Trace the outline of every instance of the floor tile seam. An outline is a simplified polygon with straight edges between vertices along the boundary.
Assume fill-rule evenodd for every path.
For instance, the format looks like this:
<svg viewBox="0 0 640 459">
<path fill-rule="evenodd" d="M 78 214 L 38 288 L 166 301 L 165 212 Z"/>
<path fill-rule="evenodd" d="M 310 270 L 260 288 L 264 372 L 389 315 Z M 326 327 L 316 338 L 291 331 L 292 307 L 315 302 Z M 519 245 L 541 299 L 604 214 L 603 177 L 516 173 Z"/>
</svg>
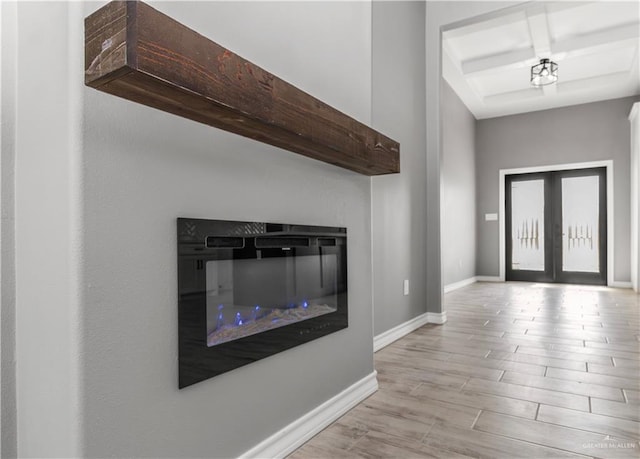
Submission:
<svg viewBox="0 0 640 459">
<path fill-rule="evenodd" d="M 581 452 L 576 451 L 540 443 L 519 438 L 492 432 L 481 430 L 475 428 L 471 430 L 496 437 L 505 438 L 513 441 L 547 449 L 560 451 L 571 454 L 584 456 L 586 458 L 592 457 L 593 459 L 598 457 L 587 456 Z M 537 420 L 532 422 L 538 422 Z"/>
<path fill-rule="evenodd" d="M 424 440 L 430 433 L 437 421 L 438 420 L 434 419 L 426 433 L 421 437 L 420 442 L 420 443 L 424 444 Z"/>
<path fill-rule="evenodd" d="M 519 351 L 520 354 L 523 354 L 535 356 L 557 360 L 563 360 L 571 362 L 588 363 L 589 363 L 587 360 L 581 359 L 571 359 L 555 357 L 548 357 L 537 354 L 532 354 L 528 353 L 525 351 Z M 570 353 L 572 351 L 565 351 L 553 350 L 549 349 L 549 351 L 554 352 Z M 608 356 L 604 356 L 596 355 L 598 357 L 606 357 Z M 630 359 L 624 359 L 623 357 L 623 360 L 632 360 Z M 544 349 L 542 348 L 534 348 L 537 349 Z M 580 356 L 584 354 L 578 354 Z M 595 363 L 596 362 L 592 362 L 590 363 Z"/>
<path fill-rule="evenodd" d="M 617 419 L 625 420 L 629 421 L 640 422 L 640 417 L 636 417 L 635 419 L 630 417 L 623 417 L 618 415 L 618 416 L 612 414 L 606 413 L 596 410 L 597 411 L 592 411 L 591 414 L 595 414 L 605 416 L 611 417 Z"/>
<path fill-rule="evenodd" d="M 613 436 L 617 440 L 628 440 L 639 443 L 640 447 L 640 437 L 637 439 L 625 437 L 620 437 L 620 434 L 614 435 L 608 433 L 604 433 L 574 426 L 572 426 L 555 422 L 547 421 L 536 419 L 533 420 L 505 414 L 503 415 L 521 419 L 525 419 L 542 424 L 550 426 L 556 426 L 578 431 L 591 434 L 598 435 L 609 435 Z M 572 410 L 574 411 L 581 412 L 578 410 Z M 589 413 L 592 414 L 598 414 L 596 413 Z M 614 419 L 620 419 L 619 417 Z M 602 416 L 607 416 L 605 415 L 599 415 Z"/>
<path fill-rule="evenodd" d="M 580 360 L 561 359 L 557 358 L 540 356 L 536 354 L 528 354 L 524 352 L 521 352 L 517 355 L 526 355 L 543 358 L 544 359 L 557 360 L 573 363 L 580 363 L 585 364 L 589 362 L 587 362 Z M 571 369 L 563 367 L 556 365 L 563 365 L 561 364 L 557 364 L 553 365 L 549 363 L 545 364 L 531 364 L 536 365 L 559 369 L 564 369 L 572 371 L 587 372 L 586 370 L 579 370 Z M 520 363 L 529 363 L 527 362 L 522 362 L 514 361 Z M 491 356 L 487 358 L 492 358 Z M 570 365 L 569 363 L 565 365 Z"/>
<path fill-rule="evenodd" d="M 488 407 L 479 408 L 475 406 L 456 401 L 445 401 L 429 397 L 429 395 L 425 393 L 424 397 L 430 400 L 440 402 L 452 404 L 457 406 L 491 412 L 497 414 L 502 414 L 524 419 L 535 420 L 528 416 L 520 415 L 510 413 L 506 413 L 503 411 L 498 411 L 497 409 Z M 470 395 L 487 396 L 497 398 L 504 398 L 506 403 L 511 400 L 515 400 L 521 402 L 535 404 L 539 405 L 542 403 L 527 400 L 523 400 L 511 397 L 508 397 L 500 395 L 471 390 L 467 391 L 463 390 L 457 393 L 465 392 Z M 578 409 L 573 411 L 579 411 Z"/>
<path fill-rule="evenodd" d="M 640 390 L 640 385 L 634 388 L 626 387 L 621 387 L 620 382 L 610 384 L 605 384 L 592 382 L 584 380 L 585 381 L 577 381 L 574 379 L 570 379 L 567 377 L 551 376 L 545 375 L 545 377 L 550 379 L 568 382 L 578 382 L 581 384 L 585 384 L 607 388 L 623 390 L 623 389 L 632 390 Z M 578 372 L 581 373 L 588 374 L 605 378 L 618 378 L 622 380 L 629 380 L 624 382 L 624 384 L 630 383 L 635 384 L 640 384 L 640 380 L 636 381 L 631 378 L 627 378 L 615 376 L 611 376 L 604 374 L 597 373 L 585 371 L 586 372 Z M 576 371 L 574 370 L 566 370 L 569 371 Z"/>
<path fill-rule="evenodd" d="M 521 443 L 528 446 L 542 447 L 546 449 L 562 451 L 567 452 L 572 454 L 576 454 L 575 452 L 563 450 L 558 448 L 540 444 L 516 438 L 494 433 L 490 432 L 483 431 L 475 429 L 469 429 L 476 432 L 493 437 L 497 439 L 503 438 L 517 443 Z M 443 446 L 438 446 L 439 449 L 444 449 L 447 451 L 457 454 L 463 454 L 454 449 L 449 448 L 445 445 L 441 445 Z M 426 441 L 431 437 L 427 436 L 425 438 L 425 444 L 429 445 Z M 446 427 L 446 425 L 441 424 L 441 427 Z M 471 447 L 476 447 L 472 442 Z"/>
<path fill-rule="evenodd" d="M 466 354 L 462 354 L 454 352 L 451 352 L 447 359 L 440 360 L 436 359 L 429 359 L 427 356 L 422 359 L 431 361 L 444 362 L 459 365 L 464 365 L 468 367 L 483 369 L 488 370 L 497 370 L 506 371 L 501 368 L 494 368 L 481 365 L 475 365 L 472 363 L 465 363 L 457 362 L 451 359 L 454 355 L 458 355 L 464 358 L 474 358 Z M 475 360 L 482 360 L 491 359 L 491 361 L 509 363 L 519 365 L 534 367 L 545 367 L 546 365 L 537 364 L 525 362 L 511 361 L 513 360 L 496 359 L 487 357 L 492 351 L 490 349 L 484 357 L 480 357 Z"/>
<path fill-rule="evenodd" d="M 412 418 L 411 418 L 378 408 L 367 406 L 370 409 L 378 412 L 382 414 L 386 417 L 390 417 L 399 420 L 411 423 L 420 424 L 421 428 L 423 426 L 429 429 L 433 426 L 435 419 L 430 419 L 426 422 Z M 376 427 L 365 423 L 358 418 L 358 413 L 353 415 L 359 423 L 363 424 L 367 428 L 367 432 L 372 431 L 383 434 L 406 440 L 411 440 L 411 438 L 406 436 L 397 435 L 387 431 L 377 429 Z M 365 434 L 359 438 L 356 442 L 367 435 Z"/>
<path fill-rule="evenodd" d="M 448 372 L 446 368 L 435 368 L 427 366 L 421 367 L 409 365 L 404 367 L 401 363 L 393 364 L 389 363 L 391 362 L 384 362 L 393 366 L 402 368 L 416 370 L 420 371 L 421 370 L 456 376 L 470 377 L 470 375 L 465 373 L 460 373 L 455 370 L 449 370 Z M 480 370 L 493 371 L 505 371 L 502 370 L 484 367 L 479 366 L 467 365 L 460 363 L 441 360 L 425 359 L 433 362 L 439 362 L 466 368 L 472 367 L 472 368 Z"/>
<path fill-rule="evenodd" d="M 499 396 L 505 398 L 522 401 L 534 403 L 543 403 L 542 401 L 536 400 L 521 398 L 514 396 L 499 394 L 492 392 L 487 392 L 480 389 L 465 389 L 464 386 L 461 390 L 465 390 L 471 392 L 477 392 L 481 394 Z M 520 385 L 521 387 L 555 393 L 559 393 L 559 392 L 541 388 Z M 584 395 L 578 394 L 568 393 L 568 395 L 581 398 L 587 399 L 589 397 Z M 569 408 L 565 406 L 555 405 L 550 406 L 556 406 L 562 408 L 572 409 L 586 413 L 588 411 L 582 410 L 578 410 L 574 408 Z M 486 381 L 495 382 L 499 384 L 507 384 L 518 385 L 511 383 L 499 382 L 490 380 L 484 380 Z M 543 404 L 549 404 L 548 402 Z M 475 378 L 478 379 L 483 379 L 481 378 Z"/>
<path fill-rule="evenodd" d="M 591 397 L 594 395 L 588 395 L 575 393 L 568 390 L 552 389 L 545 387 L 535 386 L 528 383 L 525 384 L 516 382 L 508 381 L 498 381 L 504 383 L 522 386 L 523 387 L 546 390 L 549 391 L 564 394 L 574 395 L 586 397 Z M 584 384 L 595 385 L 595 384 L 573 381 L 545 376 L 542 378 L 547 378 L 553 380 L 564 382 L 576 382 L 579 384 Z M 597 397 L 593 397 L 604 400 L 614 401 L 622 403 L 620 400 L 608 399 L 601 397 Z M 608 389 L 621 389 L 616 387 L 599 386 Z"/>
</svg>

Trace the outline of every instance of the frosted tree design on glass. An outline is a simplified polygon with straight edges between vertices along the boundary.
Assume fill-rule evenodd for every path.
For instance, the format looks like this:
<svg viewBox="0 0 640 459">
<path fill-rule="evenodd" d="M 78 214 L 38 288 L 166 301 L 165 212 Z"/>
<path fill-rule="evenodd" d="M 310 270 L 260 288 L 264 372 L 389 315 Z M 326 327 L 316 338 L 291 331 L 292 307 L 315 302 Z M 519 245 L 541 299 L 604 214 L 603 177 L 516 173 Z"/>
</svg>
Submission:
<svg viewBox="0 0 640 459">
<path fill-rule="evenodd" d="M 599 176 L 584 176 L 582 177 L 568 177 L 562 178 L 562 210 L 563 232 L 563 271 L 578 272 L 599 272 L 600 265 L 598 245 L 599 235 Z"/>
<path fill-rule="evenodd" d="M 539 223 L 538 219 L 531 219 L 531 225 L 529 228 L 529 221 L 525 220 L 522 224 L 522 231 L 518 227 L 516 233 L 517 231 L 516 239 L 518 239 L 520 243 L 520 248 L 524 247 L 531 249 L 539 250 Z"/>
<path fill-rule="evenodd" d="M 543 271 L 545 266 L 544 253 L 544 238 L 541 233 L 541 228 L 544 228 L 544 180 L 538 180 L 516 181 L 511 182 L 511 204 L 512 232 L 511 257 L 513 270 L 524 270 Z"/>
<path fill-rule="evenodd" d="M 594 250 L 593 229 L 591 225 L 568 225 L 567 250 L 571 250 L 573 246 L 573 248 L 580 247 L 584 244 L 585 249 L 588 245 L 589 250 Z"/>
</svg>

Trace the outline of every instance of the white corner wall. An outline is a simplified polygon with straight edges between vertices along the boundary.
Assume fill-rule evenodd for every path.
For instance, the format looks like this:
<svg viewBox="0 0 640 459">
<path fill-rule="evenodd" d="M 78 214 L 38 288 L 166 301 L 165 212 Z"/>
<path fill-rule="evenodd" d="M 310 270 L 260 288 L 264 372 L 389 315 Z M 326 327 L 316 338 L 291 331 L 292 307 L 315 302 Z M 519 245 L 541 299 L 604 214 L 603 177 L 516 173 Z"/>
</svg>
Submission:
<svg viewBox="0 0 640 459">
<path fill-rule="evenodd" d="M 631 281 L 634 291 L 640 292 L 640 102 L 635 102 L 629 115 L 629 120 L 631 124 L 631 139 L 630 164 L 631 198 L 630 203 L 631 211 L 631 232 L 630 236 L 631 242 L 630 246 L 631 258 Z"/>
<path fill-rule="evenodd" d="M 105 3 L 18 3 L 18 79 L 16 93 L 16 256 L 17 454 L 21 457 L 236 457 L 372 373 L 371 179 L 342 169 L 113 97 L 83 86 L 83 18 Z M 177 389 L 176 217 L 257 220 L 347 226 L 349 241 L 349 328 L 182 390 Z M 155 7 L 295 85 L 365 123 L 371 123 L 371 4 L 366 2 L 154 2 Z"/>
<path fill-rule="evenodd" d="M 81 280 L 77 270 L 79 260 L 78 201 L 79 140 L 81 136 L 80 110 L 78 103 L 83 74 L 77 70 L 82 64 L 82 16 L 76 3 L 17 3 L 15 107 L 15 302 L 17 437 L 17 457 L 79 457 L 82 420 L 79 408 L 81 356 L 78 340 L 80 304 L 79 291 Z"/>
</svg>

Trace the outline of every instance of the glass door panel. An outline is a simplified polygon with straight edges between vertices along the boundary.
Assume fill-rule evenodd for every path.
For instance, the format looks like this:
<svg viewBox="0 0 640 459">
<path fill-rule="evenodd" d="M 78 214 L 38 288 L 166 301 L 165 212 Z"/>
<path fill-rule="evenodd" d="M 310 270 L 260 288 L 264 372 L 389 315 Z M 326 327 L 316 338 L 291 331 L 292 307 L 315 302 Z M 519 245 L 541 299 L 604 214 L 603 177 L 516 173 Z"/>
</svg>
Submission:
<svg viewBox="0 0 640 459">
<path fill-rule="evenodd" d="M 584 177 L 567 177 L 561 179 L 562 195 L 562 248 L 563 252 L 562 261 L 562 271 L 598 273 L 600 269 L 600 265 L 598 245 L 599 237 L 599 176 L 586 176 Z"/>
<path fill-rule="evenodd" d="M 551 233 L 547 228 L 552 217 L 551 208 L 548 204 L 552 184 L 547 174 L 541 173 L 513 175 L 506 177 L 506 202 L 507 218 L 505 222 L 506 226 L 506 276 L 507 280 L 546 282 L 552 281 L 553 269 L 552 246 Z"/>
<path fill-rule="evenodd" d="M 559 282 L 599 285 L 607 285 L 607 275 L 606 172 L 605 168 L 588 169 L 553 172 L 554 202 L 554 279 Z"/>
<path fill-rule="evenodd" d="M 511 197 L 512 223 L 511 232 L 512 246 L 511 269 L 518 270 L 545 271 L 544 240 L 544 194 L 545 182 L 541 179 L 524 181 L 515 181 L 511 183 Z"/>
</svg>

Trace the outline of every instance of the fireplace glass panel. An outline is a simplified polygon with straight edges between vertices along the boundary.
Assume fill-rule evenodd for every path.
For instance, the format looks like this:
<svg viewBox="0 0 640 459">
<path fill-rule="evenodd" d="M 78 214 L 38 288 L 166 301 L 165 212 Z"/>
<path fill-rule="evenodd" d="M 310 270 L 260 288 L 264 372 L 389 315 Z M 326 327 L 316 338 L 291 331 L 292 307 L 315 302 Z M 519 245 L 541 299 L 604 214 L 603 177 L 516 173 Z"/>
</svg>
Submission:
<svg viewBox="0 0 640 459">
<path fill-rule="evenodd" d="M 178 262 L 179 388 L 185 387 L 338 331 L 348 327 L 347 248 L 347 228 L 280 223 L 210 220 L 178 218 Z"/>
<path fill-rule="evenodd" d="M 333 254 L 301 255 L 300 256 L 229 260 L 215 260 L 206 262 L 207 328 L 207 346 L 212 347 L 220 344 L 337 311 L 338 295 L 336 274 L 337 270 L 337 256 Z"/>
</svg>

